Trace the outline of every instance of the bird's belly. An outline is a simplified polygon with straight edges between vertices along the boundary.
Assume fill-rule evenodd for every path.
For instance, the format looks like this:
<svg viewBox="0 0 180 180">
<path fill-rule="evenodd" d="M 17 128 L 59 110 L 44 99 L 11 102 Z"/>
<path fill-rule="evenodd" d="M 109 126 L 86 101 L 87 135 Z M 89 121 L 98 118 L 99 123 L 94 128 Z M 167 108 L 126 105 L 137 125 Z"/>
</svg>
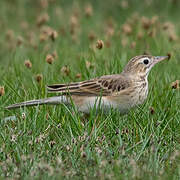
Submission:
<svg viewBox="0 0 180 180">
<path fill-rule="evenodd" d="M 133 93 L 129 94 L 122 94 L 119 96 L 112 96 L 94 97 L 87 97 L 85 100 L 84 97 L 78 100 L 78 101 L 74 99 L 75 101 L 75 105 L 77 106 L 78 110 L 85 113 L 89 113 L 90 111 L 90 109 L 95 109 L 97 110 L 102 109 L 104 112 L 108 112 L 110 109 L 114 108 L 119 110 L 122 114 L 126 113 L 132 108 L 140 104 L 142 104 L 147 97 L 148 92 L 147 87 L 143 88 L 138 90 L 140 91 L 134 91 Z"/>
<path fill-rule="evenodd" d="M 88 97 L 80 104 L 81 103 L 77 103 L 79 104 L 75 103 L 79 111 L 86 113 L 88 113 L 93 109 L 98 110 L 102 109 L 100 110 L 106 111 L 110 110 L 112 108 L 117 108 L 117 105 L 114 103 L 110 101 L 104 97 Z"/>
<path fill-rule="evenodd" d="M 126 113 L 129 108 L 129 105 L 115 101 L 114 100 L 107 97 L 88 97 L 82 104 L 78 106 L 77 104 L 77 106 L 78 110 L 85 113 L 89 113 L 91 109 L 102 110 L 105 112 L 107 112 L 111 110 L 112 108 L 114 109 L 118 109 L 122 114 Z"/>
</svg>

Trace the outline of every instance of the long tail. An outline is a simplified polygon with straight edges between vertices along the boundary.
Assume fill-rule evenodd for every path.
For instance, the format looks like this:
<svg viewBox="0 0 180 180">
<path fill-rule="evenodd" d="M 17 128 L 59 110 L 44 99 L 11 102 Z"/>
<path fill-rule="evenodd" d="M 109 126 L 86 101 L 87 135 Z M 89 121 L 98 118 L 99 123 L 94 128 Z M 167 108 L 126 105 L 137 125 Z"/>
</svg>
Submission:
<svg viewBox="0 0 180 180">
<path fill-rule="evenodd" d="M 32 100 L 19 103 L 13 104 L 9 106 L 6 107 L 6 109 L 12 109 L 28 106 L 34 106 L 46 104 L 50 104 L 54 105 L 62 103 L 67 103 L 67 100 L 65 96 L 54 96 L 56 97 L 51 97 L 43 99 L 36 100 Z"/>
</svg>

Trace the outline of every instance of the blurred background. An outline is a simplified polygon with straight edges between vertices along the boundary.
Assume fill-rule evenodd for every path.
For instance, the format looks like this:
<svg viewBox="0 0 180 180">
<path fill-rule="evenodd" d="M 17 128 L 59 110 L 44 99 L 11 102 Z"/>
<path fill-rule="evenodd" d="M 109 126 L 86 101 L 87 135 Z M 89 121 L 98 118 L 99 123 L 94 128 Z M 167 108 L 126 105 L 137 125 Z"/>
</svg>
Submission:
<svg viewBox="0 0 180 180">
<path fill-rule="evenodd" d="M 137 0 L 132 1 L 128 0 L 107 0 L 107 2 L 91 0 L 79 0 L 75 1 L 71 0 L 27 0 L 23 1 L 19 0 L 4 0 L 0 2 L 0 27 L 1 37 L 0 41 L 1 49 L 0 56 L 4 58 L 12 51 L 22 45 L 25 51 L 30 52 L 31 48 L 35 50 L 41 49 L 41 54 L 43 47 L 45 51 L 62 47 L 66 45 L 67 49 L 75 48 L 75 46 L 82 46 L 79 48 L 84 51 L 92 44 L 92 40 L 103 39 L 105 46 L 120 51 L 124 51 L 126 47 L 131 48 L 129 55 L 135 49 L 136 54 L 147 52 L 151 53 L 155 50 L 156 54 L 163 50 L 170 51 L 179 39 L 179 11 L 180 3 L 176 0 L 167 0 L 163 1 L 147 0 L 143 1 Z M 159 41 L 169 41 L 169 45 L 158 47 Z M 47 36 L 51 36 L 51 42 Z M 115 38 L 117 42 L 114 42 Z"/>
</svg>

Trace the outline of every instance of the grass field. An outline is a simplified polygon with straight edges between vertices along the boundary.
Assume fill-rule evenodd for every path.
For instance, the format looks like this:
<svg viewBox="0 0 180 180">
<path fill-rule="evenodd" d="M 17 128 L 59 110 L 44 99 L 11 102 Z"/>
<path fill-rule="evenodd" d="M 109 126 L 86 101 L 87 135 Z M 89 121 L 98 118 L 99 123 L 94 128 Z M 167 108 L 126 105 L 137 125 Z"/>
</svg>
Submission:
<svg viewBox="0 0 180 180">
<path fill-rule="evenodd" d="M 114 179 L 180 179 L 180 92 L 178 88 L 172 88 L 172 83 L 180 78 L 180 18 L 179 14 L 180 2 L 175 0 L 152 1 L 109 0 L 105 1 L 65 0 L 1 0 L 0 5 L 0 105 L 0 179 Z M 169 54 L 172 58 L 155 66 L 149 76 L 149 94 L 146 102 L 126 115 L 120 115 L 115 109 L 105 115 L 101 111 L 97 114 L 92 110 L 89 117 L 85 117 L 76 111 L 74 107 L 68 107 L 64 105 L 54 106 L 45 106 L 25 108 L 8 111 L 4 107 L 17 102 L 50 96 L 46 91 L 46 84 L 63 83 L 84 80 L 107 74 L 120 73 L 130 58 L 145 53 L 162 56 Z M 95 48 L 97 40 L 101 40 L 105 43 L 102 49 Z"/>
</svg>

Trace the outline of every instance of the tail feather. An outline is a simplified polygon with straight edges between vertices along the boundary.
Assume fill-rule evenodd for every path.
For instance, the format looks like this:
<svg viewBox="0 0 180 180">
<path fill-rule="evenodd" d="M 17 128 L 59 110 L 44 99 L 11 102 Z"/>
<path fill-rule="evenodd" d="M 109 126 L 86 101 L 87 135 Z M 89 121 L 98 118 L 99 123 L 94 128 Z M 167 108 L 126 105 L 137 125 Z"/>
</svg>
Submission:
<svg viewBox="0 0 180 180">
<path fill-rule="evenodd" d="M 11 105 L 6 107 L 6 109 L 12 109 L 28 106 L 36 106 L 46 104 L 50 104 L 54 105 L 62 103 L 66 103 L 67 101 L 66 97 L 62 96 L 57 96 L 53 97 L 50 97 L 45 99 L 33 100 L 23 102 L 14 104 Z"/>
</svg>

